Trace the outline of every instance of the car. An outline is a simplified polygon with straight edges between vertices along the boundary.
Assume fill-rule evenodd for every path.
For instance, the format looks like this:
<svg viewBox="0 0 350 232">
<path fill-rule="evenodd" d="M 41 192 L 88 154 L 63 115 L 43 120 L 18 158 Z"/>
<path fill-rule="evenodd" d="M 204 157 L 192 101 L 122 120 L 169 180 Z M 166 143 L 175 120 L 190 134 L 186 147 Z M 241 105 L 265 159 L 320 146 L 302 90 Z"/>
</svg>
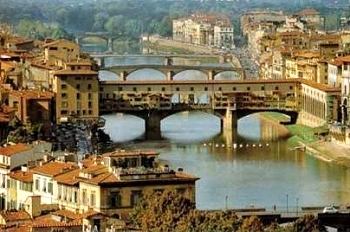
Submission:
<svg viewBox="0 0 350 232">
<path fill-rule="evenodd" d="M 323 209 L 323 213 L 338 213 L 338 211 L 335 207 L 331 206 L 330 207 L 326 207 Z"/>
</svg>

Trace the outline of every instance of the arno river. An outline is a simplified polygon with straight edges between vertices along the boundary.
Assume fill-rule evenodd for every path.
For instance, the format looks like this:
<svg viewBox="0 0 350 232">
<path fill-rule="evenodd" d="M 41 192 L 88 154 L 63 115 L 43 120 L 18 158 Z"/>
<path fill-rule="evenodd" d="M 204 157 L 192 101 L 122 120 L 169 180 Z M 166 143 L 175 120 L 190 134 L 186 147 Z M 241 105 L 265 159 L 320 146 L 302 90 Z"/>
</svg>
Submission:
<svg viewBox="0 0 350 232">
<path fill-rule="evenodd" d="M 143 139 L 144 129 L 144 123 L 142 119 L 129 115 L 117 114 L 105 115 L 106 122 L 105 130 L 111 137 L 113 141 L 119 144 L 121 148 L 142 149 L 153 149 L 160 152 L 160 160 L 167 163 L 174 169 L 181 167 L 187 172 L 199 177 L 196 195 L 197 207 L 201 209 L 216 209 L 250 207 L 265 207 L 269 209 L 276 205 L 278 209 L 286 209 L 288 203 L 289 211 L 297 206 L 321 206 L 333 204 L 350 204 L 350 171 L 343 167 L 321 161 L 306 153 L 291 149 L 282 135 L 285 130 L 282 125 L 277 125 L 262 119 L 257 115 L 251 115 L 239 120 L 237 142 L 245 147 L 233 149 L 230 136 L 220 134 L 220 126 L 219 119 L 214 116 L 199 112 L 184 112 L 169 117 L 163 120 L 161 125 L 163 141 L 148 141 Z M 106 64 L 113 64 L 152 63 L 161 61 L 154 59 L 134 58 L 136 59 L 110 59 Z M 162 78 L 161 74 L 150 70 L 144 70 L 131 74 L 130 79 Z M 177 78 L 201 78 L 198 73 L 191 71 L 180 74 Z M 107 73 L 100 72 L 100 78 L 106 79 L 115 78 Z M 251 144 L 256 144 L 254 148 Z"/>
</svg>

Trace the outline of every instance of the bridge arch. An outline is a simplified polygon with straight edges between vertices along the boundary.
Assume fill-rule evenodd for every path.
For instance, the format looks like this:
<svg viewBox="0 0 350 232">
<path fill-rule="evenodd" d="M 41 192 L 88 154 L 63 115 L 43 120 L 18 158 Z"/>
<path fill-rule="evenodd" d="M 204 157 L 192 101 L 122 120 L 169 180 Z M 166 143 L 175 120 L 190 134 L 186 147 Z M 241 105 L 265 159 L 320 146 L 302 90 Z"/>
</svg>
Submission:
<svg viewBox="0 0 350 232">
<path fill-rule="evenodd" d="M 202 70 L 198 70 L 192 69 L 190 70 L 184 70 L 174 73 L 174 75 L 172 77 L 173 80 L 206 80 L 208 77 L 206 72 Z"/>
<path fill-rule="evenodd" d="M 215 80 L 235 80 L 244 79 L 239 75 L 241 75 L 240 73 L 233 71 L 220 71 L 216 73 L 214 77 Z"/>
<path fill-rule="evenodd" d="M 107 70 L 100 70 L 98 73 L 99 80 L 102 81 L 108 81 L 119 80 L 117 81 L 121 80 L 121 79 L 118 74 L 115 73 Z"/>
<path fill-rule="evenodd" d="M 141 68 L 143 69 L 139 69 L 131 70 L 130 73 L 129 71 L 125 77 L 124 75 L 124 80 L 165 80 L 166 78 L 166 74 L 157 69 L 147 68 Z"/>
</svg>

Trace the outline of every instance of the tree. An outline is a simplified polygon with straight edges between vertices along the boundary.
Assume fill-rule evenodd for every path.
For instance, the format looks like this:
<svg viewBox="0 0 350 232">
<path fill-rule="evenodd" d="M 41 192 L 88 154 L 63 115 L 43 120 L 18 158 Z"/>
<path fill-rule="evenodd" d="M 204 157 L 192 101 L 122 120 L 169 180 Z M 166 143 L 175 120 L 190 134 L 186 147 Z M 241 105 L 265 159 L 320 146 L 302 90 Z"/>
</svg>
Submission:
<svg viewBox="0 0 350 232">
<path fill-rule="evenodd" d="M 108 19 L 108 20 L 104 26 L 105 29 L 112 34 L 117 35 L 122 35 L 125 30 L 124 31 L 125 20 L 123 16 L 121 15 L 117 15 Z"/>
<path fill-rule="evenodd" d="M 326 230 L 323 226 L 319 224 L 317 219 L 312 215 L 307 215 L 302 218 L 298 219 L 294 224 L 293 229 L 294 227 L 294 231 L 303 232 L 325 232 Z"/>
<path fill-rule="evenodd" d="M 151 195 L 146 195 L 140 203 L 134 209 L 130 216 L 135 225 L 137 225 L 143 231 L 176 231 L 177 223 L 189 214 L 191 210 L 194 210 L 194 203 L 188 199 L 184 197 L 173 192 L 164 191 L 163 193 L 157 192 Z"/>
</svg>

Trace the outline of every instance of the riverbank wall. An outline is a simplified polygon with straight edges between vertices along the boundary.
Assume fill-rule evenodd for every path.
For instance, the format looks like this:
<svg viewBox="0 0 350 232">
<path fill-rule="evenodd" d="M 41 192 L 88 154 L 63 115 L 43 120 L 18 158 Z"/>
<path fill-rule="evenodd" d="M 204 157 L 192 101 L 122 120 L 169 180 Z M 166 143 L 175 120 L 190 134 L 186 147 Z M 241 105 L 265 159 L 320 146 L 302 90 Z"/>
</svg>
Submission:
<svg viewBox="0 0 350 232">
<path fill-rule="evenodd" d="M 336 143 L 332 141 L 328 141 L 325 137 L 319 137 L 315 135 L 317 133 L 317 129 L 299 124 L 294 125 L 286 125 L 285 127 L 288 131 L 290 135 L 288 143 L 292 148 L 301 147 L 305 148 L 306 153 L 316 158 L 325 162 L 332 163 L 350 168 L 350 146 L 345 145 Z M 271 113 L 263 113 L 260 117 L 267 120 L 271 123 L 280 123 L 287 119 L 282 115 L 275 114 Z"/>
</svg>

